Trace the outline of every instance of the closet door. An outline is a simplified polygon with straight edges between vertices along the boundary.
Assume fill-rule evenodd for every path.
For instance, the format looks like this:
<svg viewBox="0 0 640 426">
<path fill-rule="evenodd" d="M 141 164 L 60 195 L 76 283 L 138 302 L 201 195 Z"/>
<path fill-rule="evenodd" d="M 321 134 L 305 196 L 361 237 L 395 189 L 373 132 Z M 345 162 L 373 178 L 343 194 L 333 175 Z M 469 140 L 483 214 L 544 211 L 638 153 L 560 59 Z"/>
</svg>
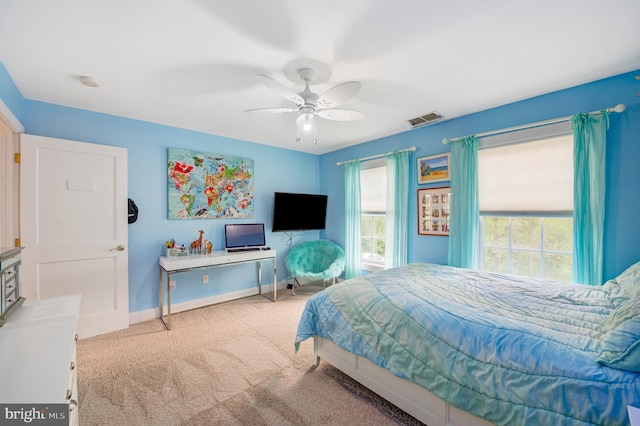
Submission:
<svg viewBox="0 0 640 426">
<path fill-rule="evenodd" d="M 48 298 L 79 293 L 81 298 L 78 332 L 80 339 L 128 327 L 129 323 L 128 301 L 127 166 L 127 150 L 122 148 L 23 134 L 21 138 L 21 156 L 20 221 L 23 250 L 22 281 L 23 285 L 22 294 L 27 300 Z"/>
</svg>

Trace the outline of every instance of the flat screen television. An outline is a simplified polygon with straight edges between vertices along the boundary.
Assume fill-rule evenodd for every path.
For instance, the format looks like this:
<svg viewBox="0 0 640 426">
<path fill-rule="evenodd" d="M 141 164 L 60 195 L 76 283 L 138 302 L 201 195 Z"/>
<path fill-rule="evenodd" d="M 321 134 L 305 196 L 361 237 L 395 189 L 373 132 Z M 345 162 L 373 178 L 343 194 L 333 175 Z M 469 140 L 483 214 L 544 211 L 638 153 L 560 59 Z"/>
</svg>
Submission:
<svg viewBox="0 0 640 426">
<path fill-rule="evenodd" d="M 265 246 L 265 238 L 264 223 L 257 223 L 255 224 L 225 224 L 225 249 L 228 251 L 238 251 L 250 249 L 259 249 Z"/>
<path fill-rule="evenodd" d="M 275 192 L 274 197 L 273 224 L 272 231 L 276 232 L 281 231 L 290 231 L 321 230 L 325 228 L 327 201 L 327 195 L 315 194 L 289 193 Z"/>
</svg>

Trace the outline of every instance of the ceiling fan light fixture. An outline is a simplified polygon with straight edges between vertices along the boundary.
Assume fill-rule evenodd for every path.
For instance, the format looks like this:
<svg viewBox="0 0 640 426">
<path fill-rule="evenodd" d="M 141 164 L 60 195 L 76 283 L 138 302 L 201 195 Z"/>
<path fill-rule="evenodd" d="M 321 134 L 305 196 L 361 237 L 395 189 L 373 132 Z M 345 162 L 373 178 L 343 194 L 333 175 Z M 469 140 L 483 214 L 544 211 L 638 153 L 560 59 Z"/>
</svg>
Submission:
<svg viewBox="0 0 640 426">
<path fill-rule="evenodd" d="M 299 129 L 304 133 L 308 133 L 312 131 L 315 126 L 315 118 L 313 112 L 301 112 L 299 116 L 296 121 Z"/>
<path fill-rule="evenodd" d="M 333 109 L 338 105 L 355 96 L 360 89 L 362 83 L 355 81 L 350 81 L 338 84 L 318 95 L 310 89 L 310 82 L 316 78 L 316 72 L 312 67 L 304 66 L 296 69 L 298 75 L 305 84 L 303 92 L 296 92 L 278 82 L 269 76 L 262 74 L 258 74 L 258 79 L 267 87 L 282 97 L 296 104 L 296 106 L 287 108 L 279 107 L 250 109 L 245 112 L 276 113 L 299 111 L 296 119 L 297 135 L 296 142 L 301 142 L 303 138 L 313 137 L 313 143 L 317 145 L 316 132 L 316 115 L 324 119 L 340 121 L 353 121 L 365 118 L 364 114 L 358 111 L 346 109 Z"/>
<path fill-rule="evenodd" d="M 300 113 L 296 121 L 298 133 L 296 140 L 296 142 L 301 142 L 304 137 L 308 135 L 313 135 L 313 140 L 315 145 L 317 143 L 316 134 L 316 127 L 315 116 L 313 108 L 304 107 L 300 109 Z"/>
</svg>

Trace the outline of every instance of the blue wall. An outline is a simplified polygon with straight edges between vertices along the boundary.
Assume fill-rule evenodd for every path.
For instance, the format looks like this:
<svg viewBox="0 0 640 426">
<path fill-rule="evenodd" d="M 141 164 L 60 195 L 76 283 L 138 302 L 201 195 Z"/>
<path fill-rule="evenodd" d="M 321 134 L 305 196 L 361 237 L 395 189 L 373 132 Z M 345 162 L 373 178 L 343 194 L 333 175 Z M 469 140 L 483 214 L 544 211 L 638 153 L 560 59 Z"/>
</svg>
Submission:
<svg viewBox="0 0 640 426">
<path fill-rule="evenodd" d="M 607 148 L 607 191 L 604 254 L 605 258 L 604 273 L 606 278 L 612 278 L 634 263 L 640 261 L 640 186 L 640 98 L 636 97 L 640 87 L 635 77 L 639 72 L 625 74 L 503 106 L 373 141 L 323 155 L 320 160 L 321 192 L 328 194 L 337 208 L 330 210 L 327 219 L 328 227 L 323 236 L 344 245 L 344 200 L 343 167 L 336 166 L 336 162 L 369 156 L 415 145 L 418 149 L 412 154 L 410 195 L 409 262 L 430 262 L 442 264 L 447 263 L 448 237 L 422 236 L 417 234 L 416 201 L 418 188 L 436 187 L 443 184 L 417 185 L 416 158 L 449 151 L 449 145 L 442 145 L 442 139 L 456 137 L 572 115 L 584 111 L 592 111 L 622 103 L 628 107 L 623 114 L 611 114 Z"/>
<path fill-rule="evenodd" d="M 636 188 L 640 179 L 640 99 L 635 96 L 640 89 L 634 72 L 500 107 L 318 156 L 140 121 L 24 99 L 0 62 L 0 98 L 31 134 L 124 147 L 128 149 L 129 197 L 135 200 L 140 210 L 139 221 L 129 226 L 129 293 L 131 313 L 158 306 L 158 256 L 163 254 L 165 240 L 173 238 L 180 242 L 193 241 L 201 228 L 217 249 L 222 249 L 224 220 L 201 220 L 179 221 L 166 219 L 166 173 L 167 147 L 176 147 L 251 158 L 255 160 L 255 218 L 238 222 L 264 222 L 270 230 L 273 191 L 324 193 L 329 195 L 327 229 L 320 233 L 310 232 L 297 236 L 295 242 L 322 237 L 344 244 L 344 201 L 343 168 L 336 166 L 336 162 L 416 146 L 411 166 L 410 212 L 416 211 L 416 158 L 448 151 L 448 146 L 441 143 L 442 139 L 460 136 L 569 115 L 624 103 L 628 109 L 622 114 L 612 114 L 608 136 L 605 259 L 605 277 L 611 278 L 640 259 L 640 221 L 636 219 L 640 210 L 640 191 Z M 172 294 L 172 301 L 177 302 L 255 287 L 255 266 L 246 265 L 235 268 L 221 268 L 211 275 L 212 284 L 203 286 L 197 273 L 181 276 L 177 290 Z M 444 264 L 447 260 L 448 237 L 418 236 L 416 216 L 414 212 L 410 218 L 409 239 L 409 260 Z M 278 251 L 278 281 L 287 278 L 283 261 L 288 249 L 285 234 L 268 232 L 267 243 Z M 269 274 L 263 274 L 264 283 L 272 283 Z"/>
<path fill-rule="evenodd" d="M 18 120 L 24 125 L 24 99 L 2 62 L 0 62 L 0 98 Z"/>
<path fill-rule="evenodd" d="M 129 225 L 129 299 L 131 312 L 158 307 L 158 256 L 163 255 L 165 240 L 175 239 L 177 243 L 187 244 L 196 239 L 200 229 L 205 231 L 204 238 L 212 240 L 214 250 L 224 249 L 224 223 L 236 223 L 263 222 L 267 231 L 267 244 L 278 251 L 278 280 L 284 280 L 286 276 L 283 259 L 288 249 L 284 233 L 270 233 L 274 191 L 303 192 L 318 192 L 318 156 L 145 122 L 39 102 L 26 100 L 24 125 L 27 133 L 38 135 L 123 147 L 128 149 L 128 196 L 135 201 L 139 209 L 138 222 Z M 254 219 L 219 219 L 167 220 L 167 150 L 169 146 L 254 159 Z M 256 266 L 248 264 L 231 268 L 220 268 L 210 273 L 210 284 L 202 285 L 200 271 L 176 276 L 178 285 L 172 296 L 173 303 L 235 291 L 256 286 Z M 273 283 L 272 274 L 263 273 L 263 284 Z M 317 239 L 318 231 L 303 235 L 303 239 Z"/>
</svg>

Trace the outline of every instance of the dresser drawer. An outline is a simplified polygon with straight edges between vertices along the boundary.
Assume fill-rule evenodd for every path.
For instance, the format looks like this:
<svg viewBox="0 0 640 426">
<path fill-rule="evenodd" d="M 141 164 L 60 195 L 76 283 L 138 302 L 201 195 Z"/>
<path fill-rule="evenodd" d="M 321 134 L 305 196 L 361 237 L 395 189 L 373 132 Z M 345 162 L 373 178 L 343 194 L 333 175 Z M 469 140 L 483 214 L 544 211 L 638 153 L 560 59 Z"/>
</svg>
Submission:
<svg viewBox="0 0 640 426">
<path fill-rule="evenodd" d="M 65 397 L 65 401 L 69 404 L 69 426 L 77 425 L 79 420 L 78 411 L 78 400 L 77 377 L 76 350 L 75 340 L 74 342 L 73 353 L 72 358 L 69 364 L 69 372 L 67 383 L 67 388 Z"/>
<path fill-rule="evenodd" d="M 67 388 L 65 398 L 68 402 L 72 400 L 77 401 L 78 397 L 77 392 L 77 374 L 76 351 L 76 345 L 74 340 L 72 356 L 69 362 L 69 367 L 67 384 Z"/>
<path fill-rule="evenodd" d="M 0 272 L 0 315 L 4 314 L 19 298 L 19 288 L 17 278 L 17 266 L 20 263 L 16 263 L 10 267 Z"/>
<path fill-rule="evenodd" d="M 5 257 L 0 256 L 0 326 L 2 326 L 6 320 L 12 309 L 20 299 L 20 287 L 19 268 L 21 264 L 21 258 L 20 249 L 9 250 L 9 254 Z"/>
<path fill-rule="evenodd" d="M 7 268 L 0 271 L 0 273 L 4 275 L 4 279 L 6 283 L 12 282 L 15 284 L 16 280 L 18 263 L 15 264 Z"/>
<path fill-rule="evenodd" d="M 20 253 L 18 253 L 14 255 L 0 260 L 0 271 L 4 271 L 7 270 L 12 267 L 15 267 L 15 264 L 20 262 Z"/>
</svg>

